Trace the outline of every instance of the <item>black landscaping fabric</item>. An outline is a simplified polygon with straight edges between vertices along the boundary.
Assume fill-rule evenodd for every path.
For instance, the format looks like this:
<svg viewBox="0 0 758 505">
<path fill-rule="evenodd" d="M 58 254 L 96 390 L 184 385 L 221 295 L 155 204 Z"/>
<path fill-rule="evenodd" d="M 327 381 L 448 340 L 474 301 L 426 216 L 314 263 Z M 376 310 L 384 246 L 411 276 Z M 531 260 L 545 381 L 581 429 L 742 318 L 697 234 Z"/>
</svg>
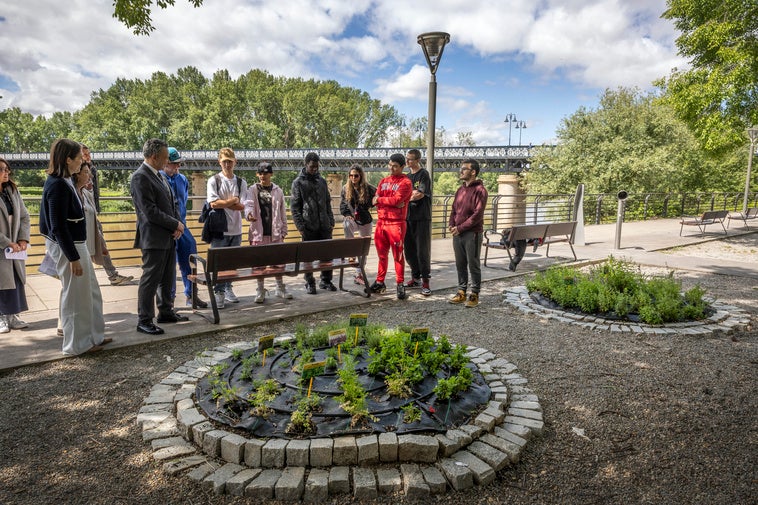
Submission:
<svg viewBox="0 0 758 505">
<path fill-rule="evenodd" d="M 213 399 L 208 375 L 199 381 L 196 390 L 196 400 L 206 415 L 215 421 L 244 431 L 257 437 L 308 438 L 354 434 L 393 432 L 398 434 L 417 433 L 441 433 L 466 423 L 483 409 L 490 399 L 491 391 L 474 364 L 468 363 L 474 378 L 469 389 L 453 399 L 438 400 L 433 390 L 439 378 L 447 378 L 450 374 L 444 367 L 435 377 L 427 373 L 424 380 L 412 386 L 412 396 L 408 398 L 390 397 L 384 382 L 384 375 L 370 376 L 367 369 L 370 358 L 366 352 L 356 358 L 356 369 L 366 393 L 369 413 L 376 418 L 351 427 L 351 416 L 340 408 L 335 398 L 342 394 L 336 369 L 314 377 L 311 394 L 318 394 L 321 399 L 320 411 L 312 413 L 316 432 L 301 435 L 286 433 L 292 412 L 296 409 L 298 400 L 307 395 L 308 381 L 300 388 L 300 372 L 295 369 L 300 357 L 299 352 L 283 350 L 268 357 L 264 365 L 253 368 L 252 380 L 240 379 L 242 361 L 257 351 L 253 349 L 242 353 L 240 359 L 228 358 L 222 362 L 230 365 L 219 375 L 226 386 L 238 388 L 236 401 L 230 403 Z M 246 399 L 254 391 L 253 380 L 275 379 L 280 386 L 280 392 L 275 399 L 267 404 L 273 411 L 264 418 L 250 414 L 251 409 Z M 402 407 L 414 403 L 421 410 L 421 420 L 405 424 Z M 326 348 L 314 350 L 314 361 L 324 361 Z"/>
</svg>

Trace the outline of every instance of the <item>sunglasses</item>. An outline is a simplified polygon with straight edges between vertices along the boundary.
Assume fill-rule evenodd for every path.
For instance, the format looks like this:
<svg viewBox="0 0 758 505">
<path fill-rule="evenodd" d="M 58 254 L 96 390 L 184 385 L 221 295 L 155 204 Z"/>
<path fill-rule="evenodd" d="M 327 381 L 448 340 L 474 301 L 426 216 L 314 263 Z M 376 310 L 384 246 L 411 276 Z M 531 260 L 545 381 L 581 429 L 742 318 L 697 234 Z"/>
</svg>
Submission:
<svg viewBox="0 0 758 505">
<path fill-rule="evenodd" d="M 352 178 L 360 178 L 360 174 L 349 174 L 349 177 Z"/>
</svg>

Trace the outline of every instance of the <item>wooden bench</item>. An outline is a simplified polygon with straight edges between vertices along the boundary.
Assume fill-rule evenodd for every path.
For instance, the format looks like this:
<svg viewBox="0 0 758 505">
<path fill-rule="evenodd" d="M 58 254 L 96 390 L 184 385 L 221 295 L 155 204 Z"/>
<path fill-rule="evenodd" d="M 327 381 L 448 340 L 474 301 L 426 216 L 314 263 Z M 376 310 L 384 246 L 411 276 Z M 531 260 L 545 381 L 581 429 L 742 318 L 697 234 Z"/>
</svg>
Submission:
<svg viewBox="0 0 758 505">
<path fill-rule="evenodd" d="M 539 244 L 547 244 L 546 257 L 549 257 L 550 243 L 564 242 L 568 243 L 575 261 L 577 257 L 572 244 L 573 235 L 576 227 L 576 221 L 570 222 L 565 222 L 525 225 L 519 225 L 511 227 L 507 237 L 505 236 L 506 230 L 499 232 L 495 230 L 489 230 L 485 231 L 485 241 L 483 245 L 485 249 L 484 266 L 487 266 L 488 252 L 490 248 L 505 250 L 508 254 L 510 260 L 513 261 L 513 257 L 509 249 L 519 240 L 537 240 Z"/>
<path fill-rule="evenodd" d="M 747 221 L 755 219 L 758 219 L 758 206 L 753 208 L 749 208 L 746 213 L 738 212 L 730 212 L 727 217 L 727 228 L 729 228 L 732 219 L 738 220 L 742 220 L 745 226 L 748 230 L 750 229 L 748 225 Z"/>
<path fill-rule="evenodd" d="M 328 270 L 339 270 L 339 290 L 348 291 L 343 286 L 344 268 L 358 268 L 365 279 L 365 262 L 370 250 L 371 237 L 346 238 L 315 241 L 215 248 L 208 249 L 206 259 L 198 254 L 190 255 L 191 274 L 187 277 L 193 282 L 193 301 L 196 297 L 198 285 L 206 286 L 209 294 L 213 324 L 218 324 L 220 320 L 219 311 L 214 294 L 214 287 L 219 283 L 248 280 L 255 280 L 281 276 L 297 276 L 308 272 L 312 273 Z M 350 290 L 349 292 L 366 297 L 370 297 L 370 290 L 364 287 L 362 292 Z M 193 310 L 200 312 L 193 304 Z"/>
<path fill-rule="evenodd" d="M 722 226 L 725 235 L 727 231 L 724 225 L 724 220 L 728 217 L 729 211 L 725 210 L 720 210 L 718 211 L 706 211 L 699 217 L 682 217 L 680 223 L 680 237 L 684 226 L 697 226 L 701 233 L 701 238 L 705 233 L 706 226 L 718 223 Z"/>
</svg>

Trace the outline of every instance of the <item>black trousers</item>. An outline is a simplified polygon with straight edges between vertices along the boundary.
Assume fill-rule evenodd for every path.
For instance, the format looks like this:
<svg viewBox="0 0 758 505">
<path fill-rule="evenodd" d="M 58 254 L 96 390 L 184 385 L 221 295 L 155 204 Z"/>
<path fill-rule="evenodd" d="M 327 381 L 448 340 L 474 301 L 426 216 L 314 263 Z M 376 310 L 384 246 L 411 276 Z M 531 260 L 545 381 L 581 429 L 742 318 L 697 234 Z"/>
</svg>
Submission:
<svg viewBox="0 0 758 505">
<path fill-rule="evenodd" d="M 173 309 L 172 288 L 175 288 L 176 276 L 176 265 L 175 248 L 172 241 L 172 247 L 168 249 L 142 249 L 142 266 L 143 272 L 139 282 L 138 295 L 138 318 L 140 324 L 152 323 L 155 316 L 156 299 L 159 314 L 171 313 Z"/>
<path fill-rule="evenodd" d="M 304 242 L 307 241 L 331 239 L 332 238 L 332 234 L 331 230 L 323 230 L 316 232 L 306 231 L 301 231 L 301 235 Z M 333 271 L 331 270 L 320 272 L 320 281 L 324 283 L 327 282 L 331 282 L 333 278 Z M 315 279 L 313 273 L 304 273 L 304 279 L 307 284 L 315 284 Z"/>
<path fill-rule="evenodd" d="M 429 279 L 431 274 L 430 260 L 431 252 L 431 223 L 428 221 L 407 221 L 407 227 L 404 242 L 404 253 L 413 279 Z"/>
</svg>

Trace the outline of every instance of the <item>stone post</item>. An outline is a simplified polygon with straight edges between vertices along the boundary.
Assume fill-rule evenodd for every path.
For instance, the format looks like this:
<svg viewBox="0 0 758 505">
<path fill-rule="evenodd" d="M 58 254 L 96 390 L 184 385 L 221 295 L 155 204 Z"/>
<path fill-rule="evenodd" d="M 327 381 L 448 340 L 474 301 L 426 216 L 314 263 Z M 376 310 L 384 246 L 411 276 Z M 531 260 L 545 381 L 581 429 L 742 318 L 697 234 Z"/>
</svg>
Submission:
<svg viewBox="0 0 758 505">
<path fill-rule="evenodd" d="M 339 208 L 341 191 L 344 183 L 342 174 L 327 174 L 325 178 L 327 182 L 328 187 L 331 198 L 332 210 L 335 217 L 335 223 L 341 223 L 342 219 Z"/>
<path fill-rule="evenodd" d="M 207 177 L 204 172 L 198 171 L 193 171 L 189 178 L 191 186 L 191 196 L 199 197 L 203 197 L 207 196 Z M 197 209 L 194 208 L 195 201 L 191 199 L 187 203 L 187 210 L 201 210 L 203 203 L 201 202 L 197 202 Z"/>
<path fill-rule="evenodd" d="M 525 195 L 519 184 L 521 179 L 518 174 L 509 173 L 498 176 L 498 194 L 499 198 L 497 206 L 497 222 L 493 224 L 493 228 L 499 230 L 512 226 L 526 224 L 525 214 L 526 212 Z"/>
</svg>

